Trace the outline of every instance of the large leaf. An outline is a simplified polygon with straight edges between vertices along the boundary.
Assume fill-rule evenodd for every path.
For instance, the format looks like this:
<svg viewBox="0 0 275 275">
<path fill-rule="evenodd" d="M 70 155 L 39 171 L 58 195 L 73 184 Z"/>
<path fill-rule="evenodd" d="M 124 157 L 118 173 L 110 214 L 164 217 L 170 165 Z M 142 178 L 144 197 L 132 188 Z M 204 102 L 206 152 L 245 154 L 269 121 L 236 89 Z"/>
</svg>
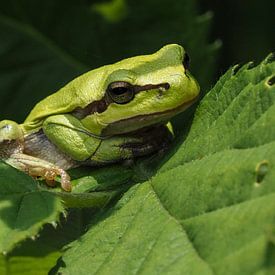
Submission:
<svg viewBox="0 0 275 275">
<path fill-rule="evenodd" d="M 144 183 L 131 189 L 116 206 L 113 210 L 107 213 L 94 225 L 88 233 L 65 254 L 64 259 L 67 268 L 61 268 L 62 274 L 92 274 L 96 273 L 109 274 L 128 274 L 138 272 L 143 272 L 146 274 L 153 274 L 166 273 L 178 271 L 178 274 L 211 274 L 210 269 L 207 264 L 203 262 L 189 241 L 186 233 L 181 226 L 163 207 L 149 183 Z"/>
<path fill-rule="evenodd" d="M 184 44 L 194 57 L 193 63 L 195 71 L 205 85 L 209 84 L 213 70 L 213 54 L 217 45 L 208 45 L 207 38 L 211 14 L 198 16 L 195 2 L 190 0 L 180 1 L 173 1 L 175 5 L 167 5 L 166 1 L 162 1 L 156 6 L 153 0 L 138 5 L 135 1 L 113 1 L 101 4 L 97 1 L 84 1 L 68 0 L 39 2 L 30 0 L 10 1 L 0 3 L 0 35 L 1 39 L 0 50 L 0 113 L 1 119 L 8 118 L 21 122 L 37 101 L 61 87 L 77 75 L 92 68 L 137 54 L 151 53 L 167 43 L 177 43 Z M 94 206 L 102 207 L 112 198 L 124 190 L 128 183 L 132 183 L 132 170 L 122 167 L 113 167 L 104 169 L 92 170 L 83 174 L 72 172 L 73 178 L 74 190 L 72 194 L 61 193 L 58 189 L 53 192 L 37 188 L 36 183 L 21 173 L 17 173 L 3 164 L 0 168 L 2 189 L 5 187 L 5 203 L 14 205 L 5 209 L 5 218 L 18 214 L 15 209 L 21 205 L 19 200 L 13 202 L 11 198 L 15 190 L 9 189 L 9 185 L 16 187 L 26 181 L 35 188 L 37 196 L 37 205 L 52 204 L 51 200 L 60 202 L 60 198 L 70 207 Z M 20 236 L 9 241 L 9 245 L 4 245 L 3 250 L 9 250 L 19 241 L 36 233 L 43 223 L 52 221 L 41 216 L 31 220 L 24 234 L 4 222 L 13 233 Z M 31 200 L 25 200 L 26 187 L 18 196 L 23 199 L 23 205 L 31 217 L 32 197 L 27 197 Z M 109 12 L 113 5 L 118 5 L 118 10 Z M 60 210 L 55 209 L 51 214 L 55 213 L 55 221 Z M 0 236 L 7 242 L 6 233 Z M 206 67 L 199 66 L 203 59 Z M 151 11 L 149 17 L 147 10 Z"/>
<path fill-rule="evenodd" d="M 113 273 L 124 274 L 250 274 L 275 273 L 275 243 L 274 239 L 275 223 L 275 136 L 274 128 L 275 106 L 275 88 L 274 83 L 275 63 L 270 56 L 254 69 L 251 64 L 229 70 L 202 101 L 196 113 L 190 132 L 182 146 L 177 151 L 150 180 L 131 188 L 113 208 L 98 216 L 87 233 L 79 240 L 72 243 L 63 256 L 63 267 L 59 267 L 62 274 L 108 274 Z"/>
</svg>

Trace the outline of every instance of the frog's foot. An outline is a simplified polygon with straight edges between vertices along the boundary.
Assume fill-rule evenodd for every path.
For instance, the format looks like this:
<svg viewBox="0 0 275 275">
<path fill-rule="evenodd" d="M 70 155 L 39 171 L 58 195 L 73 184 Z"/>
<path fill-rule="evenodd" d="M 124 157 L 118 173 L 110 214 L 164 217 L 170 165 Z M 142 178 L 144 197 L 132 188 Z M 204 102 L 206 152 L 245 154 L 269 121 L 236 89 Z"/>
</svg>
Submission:
<svg viewBox="0 0 275 275">
<path fill-rule="evenodd" d="M 135 137 L 139 139 L 139 142 L 126 142 L 121 146 L 121 150 L 131 150 L 131 153 L 134 158 L 151 154 L 157 152 L 161 156 L 169 147 L 173 138 L 173 134 L 172 134 L 170 129 L 165 125 L 160 125 L 153 127 L 149 127 L 133 135 Z"/>
<path fill-rule="evenodd" d="M 12 166 L 24 172 L 33 177 L 39 177 L 44 178 L 48 186 L 55 186 L 56 184 L 55 180 L 56 176 L 61 176 L 61 188 L 66 191 L 70 192 L 72 188 L 70 180 L 70 176 L 66 172 L 66 171 L 51 163 L 41 159 L 35 157 L 20 153 L 14 153 L 7 159 L 5 161 Z"/>
<path fill-rule="evenodd" d="M 70 192 L 72 188 L 71 186 L 70 177 L 66 172 L 66 171 L 56 166 L 46 167 L 38 166 L 40 167 L 28 167 L 28 171 L 27 172 L 30 176 L 35 177 L 40 177 L 44 178 L 48 186 L 54 187 L 56 186 L 56 182 L 55 180 L 56 176 L 60 176 L 61 178 L 61 188 L 66 191 Z"/>
</svg>

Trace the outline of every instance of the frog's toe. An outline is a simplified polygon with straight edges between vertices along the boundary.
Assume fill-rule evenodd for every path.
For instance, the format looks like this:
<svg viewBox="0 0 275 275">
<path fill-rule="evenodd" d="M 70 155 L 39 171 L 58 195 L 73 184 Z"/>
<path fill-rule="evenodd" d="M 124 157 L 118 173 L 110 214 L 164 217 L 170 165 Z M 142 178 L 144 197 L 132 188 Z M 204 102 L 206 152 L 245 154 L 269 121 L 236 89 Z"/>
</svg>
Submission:
<svg viewBox="0 0 275 275">
<path fill-rule="evenodd" d="M 70 182 L 70 177 L 66 171 L 62 169 L 60 169 L 60 174 L 59 174 L 61 177 L 61 185 L 62 189 L 68 192 L 70 192 L 72 189 L 71 180 Z"/>
<path fill-rule="evenodd" d="M 42 176 L 45 180 L 47 184 L 47 185 L 52 187 L 56 186 L 56 182 L 55 180 L 56 176 L 60 176 L 61 178 L 61 188 L 66 191 L 69 192 L 70 192 L 72 188 L 71 184 L 70 177 L 66 171 L 58 167 L 50 167 L 44 170 L 46 171 L 44 172 L 39 176 Z"/>
</svg>

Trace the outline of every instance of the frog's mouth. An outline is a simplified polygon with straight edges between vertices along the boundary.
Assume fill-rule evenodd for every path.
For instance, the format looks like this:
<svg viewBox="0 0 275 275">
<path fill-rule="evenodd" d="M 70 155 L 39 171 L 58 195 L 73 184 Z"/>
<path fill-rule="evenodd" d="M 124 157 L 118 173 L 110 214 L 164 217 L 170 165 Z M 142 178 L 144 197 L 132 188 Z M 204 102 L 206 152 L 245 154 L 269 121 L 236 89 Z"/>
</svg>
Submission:
<svg viewBox="0 0 275 275">
<path fill-rule="evenodd" d="M 157 112 L 149 115 L 140 115 L 130 118 L 121 120 L 110 124 L 105 128 L 103 130 L 101 134 L 101 138 L 109 137 L 111 136 L 124 134 L 132 134 L 140 132 L 144 129 L 151 128 L 155 126 L 160 124 L 165 125 L 171 118 L 187 109 L 194 103 L 197 102 L 199 95 L 191 100 L 180 105 L 173 109 L 161 112 Z"/>
</svg>

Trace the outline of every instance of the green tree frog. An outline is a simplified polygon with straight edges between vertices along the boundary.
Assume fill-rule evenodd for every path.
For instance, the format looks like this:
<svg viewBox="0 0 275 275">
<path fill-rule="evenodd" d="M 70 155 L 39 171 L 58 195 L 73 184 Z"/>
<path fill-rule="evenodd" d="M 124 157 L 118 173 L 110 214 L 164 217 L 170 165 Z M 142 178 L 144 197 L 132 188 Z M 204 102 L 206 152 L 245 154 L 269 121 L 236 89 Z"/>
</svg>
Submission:
<svg viewBox="0 0 275 275">
<path fill-rule="evenodd" d="M 58 91 L 39 102 L 33 109 L 22 124 L 7 120 L 0 121 L 0 159 L 34 177 L 41 177 L 45 179 L 48 185 L 54 185 L 56 176 L 59 175 L 61 179 L 61 187 L 67 191 L 71 190 L 70 177 L 65 170 L 82 165 L 102 165 L 143 156 L 161 149 L 171 141 L 171 131 L 167 124 L 170 118 L 183 111 L 197 99 L 199 92 L 199 86 L 188 70 L 189 57 L 181 46 L 176 44 L 171 44 L 163 47 L 154 54 L 138 56 L 126 59 L 111 65 L 104 66 L 90 71 L 76 78 Z"/>
</svg>

